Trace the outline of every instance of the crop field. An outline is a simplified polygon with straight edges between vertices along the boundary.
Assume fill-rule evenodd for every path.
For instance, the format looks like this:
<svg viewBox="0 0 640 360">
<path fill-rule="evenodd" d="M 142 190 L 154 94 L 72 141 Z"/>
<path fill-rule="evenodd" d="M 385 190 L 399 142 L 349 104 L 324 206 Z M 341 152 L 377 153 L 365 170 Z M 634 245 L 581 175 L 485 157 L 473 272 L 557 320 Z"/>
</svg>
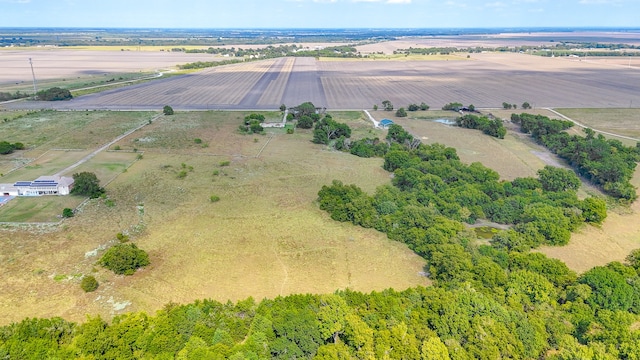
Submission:
<svg viewBox="0 0 640 360">
<path fill-rule="evenodd" d="M 64 87 L 64 83 L 81 82 L 88 85 L 93 81 L 115 78 L 128 74 L 135 73 L 142 74 L 151 71 L 175 68 L 176 65 L 199 61 L 213 61 L 225 59 L 207 54 L 189 54 L 181 52 L 150 52 L 132 51 L 78 50 L 47 48 L 34 49 L 10 49 L 0 49 L 0 66 L 3 70 L 0 74 L 0 91 L 13 91 L 18 90 L 31 92 L 33 88 L 31 69 L 28 58 L 32 59 L 34 71 L 39 86 L 46 86 L 55 80 L 55 85 Z"/>
<path fill-rule="evenodd" d="M 0 228 L 0 273 L 4 274 L 0 288 L 0 323 L 4 324 L 30 316 L 59 316 L 78 321 L 85 320 L 85 314 L 99 314 L 106 318 L 123 311 L 144 310 L 151 313 L 171 301 L 184 303 L 201 298 L 211 298 L 223 301 L 243 299 L 251 295 L 257 299 L 293 293 L 325 293 L 347 288 L 365 291 L 380 290 L 390 287 L 401 289 L 429 282 L 422 274 L 424 261 L 400 243 L 389 241 L 384 234 L 331 220 L 314 202 L 320 188 L 335 179 L 357 184 L 370 193 L 378 186 L 389 182 L 389 175 L 381 167 L 382 159 L 363 159 L 310 143 L 311 131 L 298 131 L 288 136 L 283 129 L 268 129 L 267 135 L 241 135 L 235 131 L 247 112 L 178 112 L 157 120 L 116 143 L 122 150 L 101 153 L 77 170 L 106 171 L 118 175 L 107 187 L 108 200 L 98 199 L 85 204 L 78 214 L 57 227 Z M 129 233 L 136 244 L 150 253 L 152 265 L 130 277 L 116 276 L 94 264 L 105 246 L 114 243 L 117 232 Z M 382 131 L 373 129 L 362 113 L 332 112 L 336 120 L 349 122 L 357 136 L 385 136 Z M 100 289 L 87 295 L 79 288 L 80 274 L 94 274 L 100 283 Z M 15 216 L 31 216 L 46 204 L 16 203 Z M 144 155 L 123 173 L 123 166 L 137 154 L 129 151 L 135 147 Z M 220 196 L 220 202 L 210 202 L 211 195 Z M 71 134 L 61 133 L 61 141 Z M 272 113 L 271 117 L 279 118 L 281 113 Z M 59 209 L 63 204 L 47 205 Z"/>
<path fill-rule="evenodd" d="M 281 104 L 294 105 L 307 101 L 331 109 L 368 109 L 384 100 L 390 100 L 397 108 L 413 102 L 425 102 L 436 109 L 452 101 L 475 105 L 480 108 L 501 108 L 503 102 L 521 105 L 525 101 L 536 107 L 593 108 L 629 108 L 640 91 L 640 68 L 614 65 L 598 61 L 583 61 L 564 57 L 548 58 L 516 53 L 474 53 L 468 58 L 461 56 L 456 60 L 406 61 L 385 60 L 349 61 L 321 61 L 314 58 L 276 59 L 229 65 L 89 95 L 66 102 L 53 103 L 25 102 L 6 104 L 7 108 L 53 107 L 63 109 L 157 109 L 167 104 L 177 109 L 277 109 Z"/>
</svg>

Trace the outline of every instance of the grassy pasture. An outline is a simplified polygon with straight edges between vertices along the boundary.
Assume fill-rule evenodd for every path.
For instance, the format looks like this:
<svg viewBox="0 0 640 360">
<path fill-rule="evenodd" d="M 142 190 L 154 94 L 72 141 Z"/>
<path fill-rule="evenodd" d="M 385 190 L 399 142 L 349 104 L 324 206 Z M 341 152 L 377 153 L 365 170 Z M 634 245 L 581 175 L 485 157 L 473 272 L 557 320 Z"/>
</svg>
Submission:
<svg viewBox="0 0 640 360">
<path fill-rule="evenodd" d="M 236 129 L 248 112 L 178 112 L 173 116 L 164 117 L 115 144 L 124 149 L 137 146 L 145 155 L 107 186 L 108 194 L 116 206 L 109 206 L 101 199 L 89 201 L 76 217 L 66 220 L 62 226 L 48 230 L 0 229 L 0 270 L 7 280 L 0 285 L 0 322 L 5 323 L 29 316 L 61 316 L 82 322 L 87 314 L 99 314 L 107 318 L 122 311 L 144 310 L 152 313 L 170 301 L 186 302 L 205 297 L 226 301 L 252 296 L 258 299 L 293 293 L 324 293 L 346 288 L 367 291 L 392 287 L 400 289 L 429 282 L 419 274 L 425 262 L 400 243 L 390 241 L 379 232 L 333 221 L 314 203 L 319 189 L 334 179 L 357 184 L 369 192 L 389 181 L 389 174 L 381 169 L 382 159 L 363 159 L 311 143 L 312 131 L 298 129 L 290 136 L 281 129 L 267 129 L 265 135 L 240 135 Z M 137 244 L 150 253 L 152 265 L 130 277 L 115 276 L 93 264 L 101 253 L 100 247 L 113 243 L 117 232 L 128 232 Z M 337 121 L 345 121 L 354 127 L 354 134 L 384 137 L 384 131 L 372 129 L 361 113 L 331 113 Z M 101 284 L 96 293 L 86 294 L 79 287 L 79 278 L 68 274 L 93 274 Z M 122 152 L 100 153 L 91 163 L 114 163 L 115 159 L 99 157 L 121 156 Z M 208 199 L 215 193 L 221 200 L 213 203 Z M 208 146 L 193 143 L 197 136 Z M 158 139 L 141 143 L 140 138 Z M 186 177 L 177 176 L 184 169 Z"/>
<path fill-rule="evenodd" d="M 159 119 L 115 144 L 125 150 L 140 149 L 145 155 L 124 172 L 118 162 L 127 163 L 136 153 L 114 152 L 101 153 L 86 165 L 118 175 L 106 188 L 115 205 L 109 206 L 101 199 L 89 201 L 77 216 L 52 229 L 0 229 L 0 270 L 7 280 L 0 287 L 0 318 L 6 323 L 30 316 L 59 316 L 78 321 L 85 320 L 85 314 L 99 314 L 106 318 L 124 311 L 144 310 L 152 313 L 170 301 L 186 302 L 205 297 L 224 301 L 310 292 L 321 293 L 347 288 L 365 291 L 390 287 L 400 289 L 429 282 L 420 275 L 424 262 L 404 246 L 375 231 L 333 221 L 314 203 L 319 189 L 334 179 L 357 184 L 370 194 L 379 185 L 389 183 L 389 174 L 381 169 L 382 159 L 363 159 L 311 143 L 312 131 L 297 129 L 294 134 L 285 134 L 284 129 L 266 129 L 265 135 L 241 135 L 236 128 L 249 112 L 179 112 Z M 478 131 L 448 126 L 431 120 L 441 118 L 455 118 L 455 113 L 439 111 L 411 112 L 409 118 L 396 118 L 392 112 L 371 112 L 376 119 L 391 118 L 427 143 L 438 142 L 455 147 L 464 162 L 479 161 L 499 172 L 504 179 L 531 175 L 553 159 L 527 137 L 510 130 L 505 140 L 492 139 Z M 620 260 L 638 244 L 639 226 L 633 218 L 639 209 L 635 204 L 627 214 L 610 214 L 602 228 L 584 226 L 567 247 L 540 249 L 550 256 L 560 258 L 579 271 L 614 260 Z M 134 242 L 150 253 L 152 265 L 130 277 L 116 276 L 94 265 L 103 247 L 113 243 L 117 232 L 130 233 Z M 336 120 L 350 123 L 354 137 L 385 137 L 385 131 L 374 129 L 361 112 L 330 112 Z M 68 274 L 90 274 L 95 275 L 101 285 L 95 293 L 85 294 L 79 287 L 79 278 Z M 16 203 L 24 207 L 23 214 L 37 209 Z M 210 202 L 211 195 L 220 196 L 220 202 Z M 194 138 L 203 139 L 202 144 L 195 144 Z"/>
<path fill-rule="evenodd" d="M 555 110 L 570 118 L 579 122 L 584 125 L 600 130 L 632 137 L 640 138 L 640 122 L 637 120 L 640 119 L 640 109 L 636 108 L 621 108 L 599 109 L 569 109 L 563 108 Z"/>
<path fill-rule="evenodd" d="M 41 197 L 19 197 L 15 198 L 0 208 L 0 222 L 30 222 L 34 223 L 47 222 L 56 222 L 60 220 L 63 208 L 69 208 L 73 209 L 79 205 L 85 199 L 77 196 L 43 196 Z"/>
<path fill-rule="evenodd" d="M 78 161 L 89 153 L 89 151 L 56 151 L 52 150 L 35 159 L 23 167 L 4 176 L 0 177 L 0 181 L 4 183 L 11 183 L 22 180 L 23 181 L 33 180 L 38 177 L 44 175 L 52 175 L 62 170 Z"/>
</svg>

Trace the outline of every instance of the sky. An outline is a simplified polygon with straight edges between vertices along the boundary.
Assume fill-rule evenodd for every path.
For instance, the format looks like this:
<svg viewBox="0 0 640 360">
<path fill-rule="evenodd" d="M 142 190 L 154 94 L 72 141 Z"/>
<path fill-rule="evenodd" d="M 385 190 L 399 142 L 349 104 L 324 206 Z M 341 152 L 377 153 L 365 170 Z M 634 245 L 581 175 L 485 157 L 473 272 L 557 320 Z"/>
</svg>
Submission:
<svg viewBox="0 0 640 360">
<path fill-rule="evenodd" d="M 144 28 L 486 28 L 533 27 L 640 27 L 640 0 L 389 0 L 164 0 L 0 0 L 0 27 L 96 27 L 116 28 L 121 27 Z"/>
</svg>

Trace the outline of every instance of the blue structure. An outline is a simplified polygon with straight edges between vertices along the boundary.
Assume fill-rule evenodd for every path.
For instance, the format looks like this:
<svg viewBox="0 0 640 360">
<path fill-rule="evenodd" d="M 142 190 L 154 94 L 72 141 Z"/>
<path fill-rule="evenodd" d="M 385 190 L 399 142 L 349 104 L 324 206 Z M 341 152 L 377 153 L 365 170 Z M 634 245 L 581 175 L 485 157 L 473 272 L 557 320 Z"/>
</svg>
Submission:
<svg viewBox="0 0 640 360">
<path fill-rule="evenodd" d="M 386 119 L 382 119 L 379 123 L 379 127 L 383 128 L 387 128 L 394 123 L 392 120 L 388 119 L 384 118 Z"/>
</svg>

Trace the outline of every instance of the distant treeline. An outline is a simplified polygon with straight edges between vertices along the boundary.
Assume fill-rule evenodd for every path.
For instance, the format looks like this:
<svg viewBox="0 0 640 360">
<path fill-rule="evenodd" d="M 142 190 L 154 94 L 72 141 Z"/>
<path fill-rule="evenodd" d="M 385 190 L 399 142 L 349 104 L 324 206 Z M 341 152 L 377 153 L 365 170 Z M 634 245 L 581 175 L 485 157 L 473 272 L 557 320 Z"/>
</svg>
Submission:
<svg viewBox="0 0 640 360">
<path fill-rule="evenodd" d="M 189 63 L 182 65 L 177 66 L 181 69 L 200 69 L 219 66 L 240 63 L 244 61 L 245 60 L 235 59 L 231 59 L 229 60 L 216 61 L 206 62 L 202 62 L 200 61 L 192 63 Z"/>
<path fill-rule="evenodd" d="M 19 91 L 14 92 L 16 93 L 4 92 L 0 92 L 0 102 L 18 99 L 29 97 L 30 95 L 26 93 L 22 93 Z"/>
<path fill-rule="evenodd" d="M 269 46 L 257 49 L 245 49 L 232 47 L 230 48 L 216 48 L 210 47 L 206 49 L 186 49 L 184 48 L 172 49 L 172 51 L 183 51 L 187 53 L 203 53 L 227 55 L 238 57 L 261 58 L 274 58 L 286 56 L 321 57 L 355 57 L 360 56 L 356 48 L 352 46 L 334 46 L 313 50 L 301 48 L 294 44 L 290 45 Z"/>
<path fill-rule="evenodd" d="M 528 45 L 520 46 L 480 47 L 440 47 L 418 48 L 399 49 L 393 52 L 396 54 L 411 54 L 434 55 L 439 54 L 444 55 L 459 52 L 473 53 L 488 52 L 517 52 L 530 53 L 543 56 L 566 56 L 570 55 L 585 56 L 640 56 L 640 46 L 627 44 L 591 43 L 577 43 L 564 42 L 560 43 L 553 43 L 543 46 L 534 46 Z"/>
</svg>

